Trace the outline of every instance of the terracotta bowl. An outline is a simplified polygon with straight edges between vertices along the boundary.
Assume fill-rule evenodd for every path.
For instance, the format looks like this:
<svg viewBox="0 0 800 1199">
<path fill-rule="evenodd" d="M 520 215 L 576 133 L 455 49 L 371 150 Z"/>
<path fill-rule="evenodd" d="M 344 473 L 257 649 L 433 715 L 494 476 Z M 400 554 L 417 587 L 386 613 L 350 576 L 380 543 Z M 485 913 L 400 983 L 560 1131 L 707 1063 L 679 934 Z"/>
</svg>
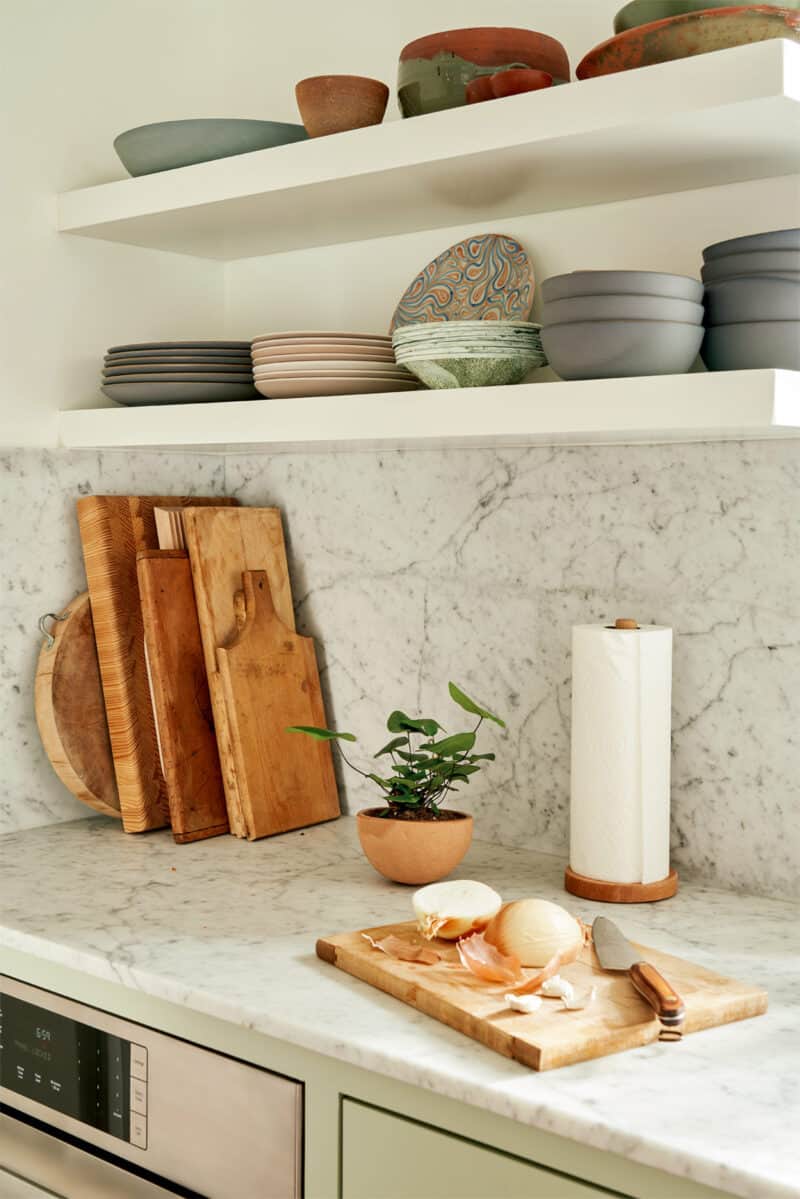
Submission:
<svg viewBox="0 0 800 1199">
<path fill-rule="evenodd" d="M 295 91 L 298 107 L 307 133 L 313 138 L 382 123 L 390 91 L 383 82 L 365 77 L 346 75 L 329 75 L 304 79 L 296 85 Z"/>
<path fill-rule="evenodd" d="M 555 82 L 567 82 L 570 77 L 569 61 L 563 45 L 552 37 L 526 29 L 480 27 L 435 33 L 409 43 L 401 52 L 398 79 L 398 100 L 404 117 L 421 115 L 466 104 L 465 89 L 472 80 L 484 75 L 493 75 L 501 69 L 515 68 L 534 69 L 550 74 Z"/>
<path fill-rule="evenodd" d="M 363 852 L 377 872 L 392 881 L 412 885 L 422 885 L 442 879 L 458 866 L 469 848 L 473 833 L 473 817 L 464 813 L 457 813 L 458 819 L 418 821 L 408 821 L 378 816 L 386 809 L 374 808 L 359 812 L 357 816 L 357 828 Z"/>
<path fill-rule="evenodd" d="M 576 71 L 577 79 L 583 80 L 765 40 L 780 38 L 800 41 L 800 12 L 767 5 L 747 5 L 690 12 L 630 29 L 598 45 L 584 57 Z"/>
<path fill-rule="evenodd" d="M 481 76 L 466 85 L 466 99 L 468 104 L 549 88 L 554 84 L 553 75 L 543 71 L 525 68 L 512 68 L 495 73 L 490 76 Z"/>
</svg>

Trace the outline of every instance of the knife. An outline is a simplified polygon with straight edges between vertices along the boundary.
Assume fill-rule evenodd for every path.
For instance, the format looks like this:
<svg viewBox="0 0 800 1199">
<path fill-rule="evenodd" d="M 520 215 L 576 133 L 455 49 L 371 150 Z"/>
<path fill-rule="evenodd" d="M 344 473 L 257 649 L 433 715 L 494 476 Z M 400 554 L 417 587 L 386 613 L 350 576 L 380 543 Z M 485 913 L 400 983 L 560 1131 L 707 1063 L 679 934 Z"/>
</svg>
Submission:
<svg viewBox="0 0 800 1199">
<path fill-rule="evenodd" d="M 639 951 L 627 940 L 614 922 L 603 916 L 594 919 L 592 931 L 594 946 L 601 966 L 606 970 L 627 971 L 635 988 L 653 1009 L 666 1029 L 678 1031 L 685 1017 L 685 1008 L 681 998 L 655 967 L 643 960 Z"/>
</svg>

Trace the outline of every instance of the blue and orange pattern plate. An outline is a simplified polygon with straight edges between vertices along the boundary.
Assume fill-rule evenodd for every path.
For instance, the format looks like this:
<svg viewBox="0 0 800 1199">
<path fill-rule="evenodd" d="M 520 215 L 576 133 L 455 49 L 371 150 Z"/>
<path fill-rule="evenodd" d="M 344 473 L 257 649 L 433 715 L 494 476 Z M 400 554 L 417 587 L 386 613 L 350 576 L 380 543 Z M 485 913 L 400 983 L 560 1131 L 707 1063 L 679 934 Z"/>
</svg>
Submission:
<svg viewBox="0 0 800 1199">
<path fill-rule="evenodd" d="M 513 237 L 497 234 L 485 234 L 466 239 L 450 247 L 429 263 L 416 277 L 403 295 L 393 315 L 390 331 L 409 324 L 465 320 L 526 320 L 532 308 L 535 284 L 533 268 L 525 250 Z"/>
</svg>

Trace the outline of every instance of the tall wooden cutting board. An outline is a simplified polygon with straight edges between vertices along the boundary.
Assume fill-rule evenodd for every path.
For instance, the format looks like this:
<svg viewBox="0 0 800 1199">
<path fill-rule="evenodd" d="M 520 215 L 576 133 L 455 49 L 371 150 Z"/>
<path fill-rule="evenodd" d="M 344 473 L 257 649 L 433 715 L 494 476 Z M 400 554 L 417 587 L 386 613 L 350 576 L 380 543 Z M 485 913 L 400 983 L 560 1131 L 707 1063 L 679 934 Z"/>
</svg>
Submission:
<svg viewBox="0 0 800 1199">
<path fill-rule="evenodd" d="M 160 764 L 144 651 L 143 630 L 136 564 L 137 551 L 158 548 L 153 507 L 224 505 L 237 504 L 234 499 L 181 497 L 92 496 L 79 499 L 77 507 L 100 669 L 124 827 L 126 832 L 139 832 L 169 824 L 168 800 Z"/>
<path fill-rule="evenodd" d="M 242 574 L 249 569 L 266 571 L 277 615 L 289 631 L 294 631 L 294 616 L 280 510 L 273 508 L 192 508 L 183 512 L 183 531 L 191 562 L 197 608 L 216 729 L 231 831 L 242 837 L 247 836 L 247 827 L 240 799 L 236 764 L 224 694 L 218 670 L 217 647 L 232 641 L 237 629 L 235 596 L 242 589 Z"/>
<path fill-rule="evenodd" d="M 507 987 L 486 985 L 460 965 L 455 944 L 443 941 L 424 942 L 413 922 L 363 930 L 377 941 L 391 933 L 415 944 L 433 946 L 442 956 L 442 962 L 429 966 L 392 959 L 369 945 L 361 931 L 321 938 L 317 943 L 317 956 L 506 1056 L 537 1070 L 546 1070 L 646 1045 L 659 1039 L 661 1027 L 653 1012 L 635 990 L 626 973 L 603 971 L 591 946 L 585 947 L 579 959 L 559 972 L 580 990 L 596 987 L 596 999 L 584 1010 L 566 1011 L 559 1000 L 544 998 L 542 1007 L 533 1015 L 512 1012 L 502 1000 Z M 686 1007 L 685 1034 L 762 1014 L 767 1009 L 767 994 L 762 988 L 729 979 L 670 955 L 640 945 L 643 958 L 654 965 L 683 997 Z M 681 1052 L 678 1046 L 664 1045 L 664 1053 Z"/>
<path fill-rule="evenodd" d="M 53 767 L 61 781 L 77 798 L 102 814 L 121 819 L 120 805 L 107 722 L 88 593 L 83 593 L 71 602 L 53 627 L 52 644 L 45 642 L 40 652 L 35 681 L 35 712 L 41 739 Z"/>
<path fill-rule="evenodd" d="M 231 641 L 216 651 L 230 728 L 240 800 L 248 838 L 253 839 L 335 818 L 340 814 L 339 803 L 329 743 L 312 741 L 286 730 L 290 725 L 326 725 L 313 640 L 296 634 L 280 620 L 273 604 L 266 571 L 243 572 L 245 611 L 244 622 Z"/>
<path fill-rule="evenodd" d="M 138 552 L 137 565 L 148 667 L 163 771 L 165 779 L 174 841 L 184 843 L 227 833 L 229 826 L 189 561 L 185 551 L 149 550 Z"/>
</svg>

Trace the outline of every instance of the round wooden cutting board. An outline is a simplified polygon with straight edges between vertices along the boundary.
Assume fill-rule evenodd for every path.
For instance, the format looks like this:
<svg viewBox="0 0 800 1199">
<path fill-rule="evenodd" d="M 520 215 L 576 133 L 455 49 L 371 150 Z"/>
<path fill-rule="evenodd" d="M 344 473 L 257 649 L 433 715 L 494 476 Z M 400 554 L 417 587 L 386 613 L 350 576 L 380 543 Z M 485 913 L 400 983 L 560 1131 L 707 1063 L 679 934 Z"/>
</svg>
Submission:
<svg viewBox="0 0 800 1199">
<path fill-rule="evenodd" d="M 95 642 L 94 630 L 88 593 L 83 593 L 70 603 L 63 618 L 52 625 L 52 646 L 46 641 L 40 652 L 35 682 L 35 707 L 37 721 L 43 744 L 54 769 L 65 786 L 80 800 L 102 814 L 122 819 Z"/>
</svg>

